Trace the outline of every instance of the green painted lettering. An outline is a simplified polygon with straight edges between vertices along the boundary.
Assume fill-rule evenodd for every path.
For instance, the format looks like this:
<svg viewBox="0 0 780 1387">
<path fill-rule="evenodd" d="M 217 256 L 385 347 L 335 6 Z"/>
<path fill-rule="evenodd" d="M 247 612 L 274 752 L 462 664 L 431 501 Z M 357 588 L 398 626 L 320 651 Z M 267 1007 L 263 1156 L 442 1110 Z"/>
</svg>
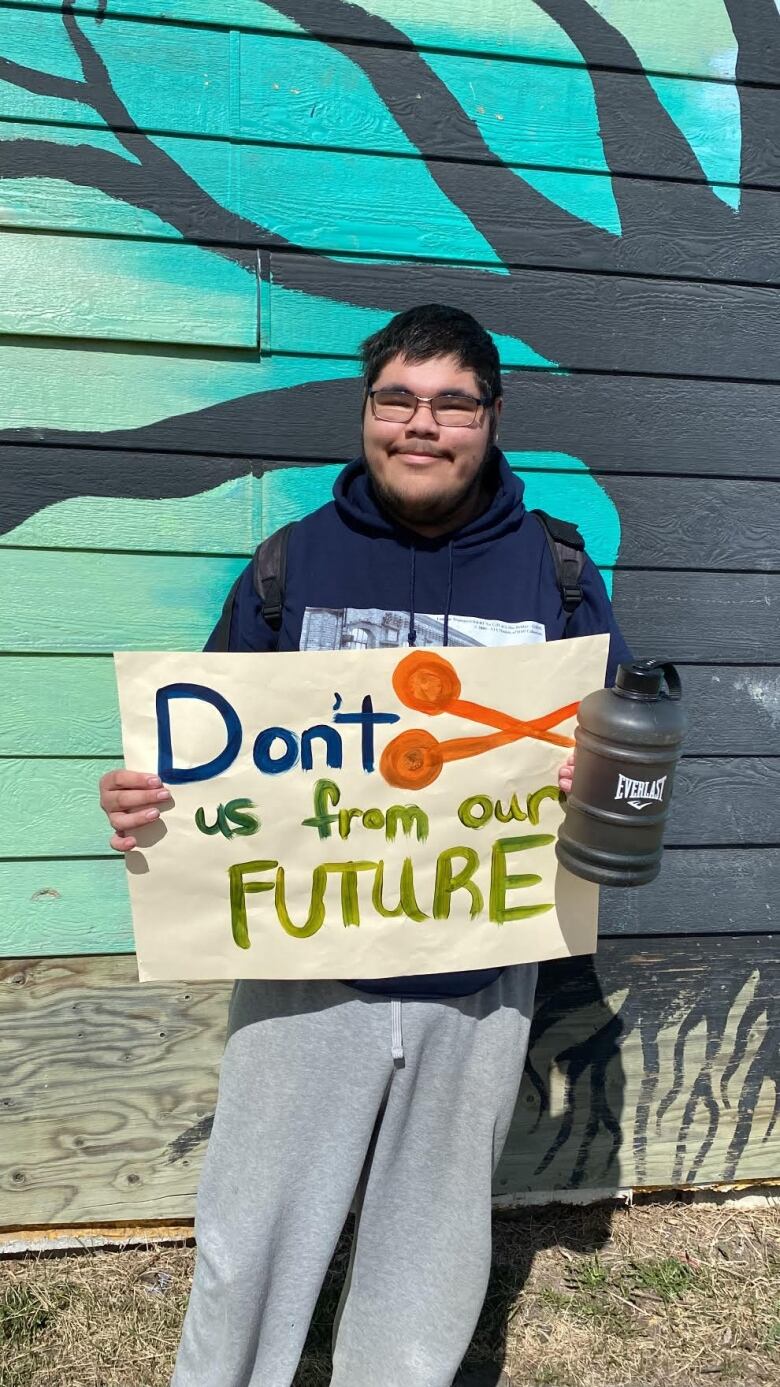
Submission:
<svg viewBox="0 0 780 1387">
<path fill-rule="evenodd" d="M 360 917 L 357 884 L 357 876 L 358 872 L 375 871 L 380 864 L 370 861 L 349 861 L 344 863 L 334 863 L 324 864 L 324 872 L 341 876 L 341 897 L 342 923 L 346 926 L 360 926 Z"/>
<path fill-rule="evenodd" d="M 213 835 L 219 832 L 229 840 L 234 836 L 245 836 L 253 834 L 260 828 L 260 819 L 258 815 L 244 812 L 255 807 L 250 799 L 237 798 L 224 805 L 218 805 L 215 823 L 211 825 L 206 824 L 204 810 L 198 807 L 195 816 L 195 825 L 202 833 Z"/>
<path fill-rule="evenodd" d="M 363 813 L 362 818 L 362 823 L 364 827 L 371 829 L 382 829 L 385 824 L 385 817 L 383 812 L 377 808 L 370 808 Z"/>
<path fill-rule="evenodd" d="M 459 889 L 466 889 L 471 899 L 470 916 L 473 920 L 483 908 L 483 897 L 481 892 L 471 879 L 479 865 L 479 857 L 477 851 L 468 847 L 455 847 L 443 851 L 437 858 L 433 900 L 433 915 L 435 919 L 449 919 L 452 894 Z M 456 857 L 464 860 L 464 866 L 457 872 L 453 872 L 453 864 Z"/>
<path fill-rule="evenodd" d="M 538 825 L 540 816 L 540 805 L 546 799 L 552 799 L 558 804 L 561 800 L 561 793 L 557 785 L 547 785 L 528 795 L 526 805 L 528 818 L 533 826 Z"/>
<path fill-rule="evenodd" d="M 458 817 L 462 824 L 469 828 L 480 828 L 489 822 L 492 816 L 493 810 L 492 802 L 488 796 L 482 795 L 476 795 L 468 798 L 461 803 L 458 809 Z M 477 816 L 475 812 L 478 808 L 480 812 Z"/>
<path fill-rule="evenodd" d="M 361 817 L 362 811 L 357 808 L 339 810 L 339 834 L 342 839 L 347 839 L 350 833 L 352 820 Z"/>
<path fill-rule="evenodd" d="M 315 867 L 313 874 L 309 913 L 305 924 L 299 927 L 294 924 L 287 910 L 285 888 L 285 869 L 279 866 L 275 886 L 275 905 L 278 921 L 287 934 L 296 938 L 308 938 L 314 935 L 323 924 L 325 917 L 325 890 L 327 882 L 327 869 L 323 866 Z"/>
<path fill-rule="evenodd" d="M 528 906 L 507 906 L 506 894 L 509 890 L 525 888 L 540 883 L 541 877 L 536 874 L 512 874 L 507 871 L 507 856 L 511 853 L 543 846 L 553 842 L 555 836 L 548 834 L 528 834 L 521 837 L 514 837 L 497 840 L 492 848 L 489 912 L 490 919 L 498 924 L 530 917 L 551 910 L 553 903 Z"/>
<path fill-rule="evenodd" d="M 224 824 L 223 831 L 229 839 L 235 836 L 249 836 L 257 832 L 261 825 L 259 814 L 245 812 L 256 808 L 250 799 L 242 798 L 236 798 L 227 803 L 224 808 Z M 232 823 L 233 829 L 227 826 Z"/>
<path fill-rule="evenodd" d="M 388 808 L 386 822 L 386 836 L 389 841 L 395 840 L 399 823 L 405 836 L 409 837 L 415 828 L 418 842 L 424 842 L 428 839 L 429 827 L 428 815 L 416 805 L 399 806 L 395 805 Z"/>
<path fill-rule="evenodd" d="M 230 886 L 231 925 L 234 942 L 239 948 L 248 949 L 250 945 L 247 917 L 246 895 L 273 890 L 274 886 L 272 882 L 245 881 L 245 877 L 250 873 L 258 873 L 276 869 L 279 864 L 274 860 L 255 860 L 244 863 L 233 864 L 228 870 Z"/>
<path fill-rule="evenodd" d="M 209 835 L 214 835 L 220 831 L 220 817 L 221 805 L 214 823 L 210 825 L 206 823 L 204 809 L 200 806 L 195 813 L 195 822 L 196 826 L 201 833 Z"/>
<path fill-rule="evenodd" d="M 314 808 L 314 817 L 302 820 L 303 826 L 315 827 L 321 840 L 331 836 L 331 825 L 339 821 L 338 813 L 328 813 L 328 804 L 338 805 L 340 798 L 340 790 L 334 782 L 326 779 L 316 781 L 313 794 Z"/>
<path fill-rule="evenodd" d="M 506 824 L 512 821 L 526 821 L 527 815 L 520 809 L 516 794 L 512 794 L 509 809 L 505 811 L 500 800 L 496 801 L 494 809 L 496 819 L 502 824 Z"/>
<path fill-rule="evenodd" d="M 377 866 L 372 894 L 372 907 L 382 918 L 391 918 L 403 915 L 417 922 L 421 922 L 429 918 L 419 907 L 415 895 L 412 859 L 407 857 L 403 863 L 400 876 L 400 897 L 398 906 L 392 909 L 386 906 L 383 901 L 384 872 L 385 866 L 384 861 L 380 861 Z"/>
</svg>

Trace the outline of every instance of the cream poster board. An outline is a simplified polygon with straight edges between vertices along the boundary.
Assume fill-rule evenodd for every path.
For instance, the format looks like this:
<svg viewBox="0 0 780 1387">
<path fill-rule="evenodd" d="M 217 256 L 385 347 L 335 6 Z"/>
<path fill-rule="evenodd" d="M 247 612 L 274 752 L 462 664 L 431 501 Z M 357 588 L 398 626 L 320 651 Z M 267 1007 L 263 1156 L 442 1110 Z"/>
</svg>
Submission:
<svg viewBox="0 0 780 1387">
<path fill-rule="evenodd" d="M 159 821 L 137 831 L 138 846 L 126 858 L 140 980 L 370 978 L 485 968 L 594 951 L 599 889 L 570 875 L 557 862 L 553 845 L 563 813 L 557 791 L 557 770 L 570 751 L 578 701 L 604 681 L 607 635 L 517 647 L 295 652 L 267 654 L 122 653 L 115 655 L 126 767 L 160 774 L 173 799 Z"/>
</svg>

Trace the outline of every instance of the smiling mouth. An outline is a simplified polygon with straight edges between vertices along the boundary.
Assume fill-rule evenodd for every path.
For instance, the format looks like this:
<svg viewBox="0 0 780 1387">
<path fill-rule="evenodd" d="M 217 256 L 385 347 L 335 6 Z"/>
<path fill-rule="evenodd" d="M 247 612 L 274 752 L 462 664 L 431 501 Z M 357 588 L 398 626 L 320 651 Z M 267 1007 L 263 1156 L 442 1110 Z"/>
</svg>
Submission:
<svg viewBox="0 0 780 1387">
<path fill-rule="evenodd" d="M 445 460 L 447 455 L 436 453 L 422 452 L 414 450 L 395 449 L 393 455 L 399 456 L 420 461 L 430 461 Z"/>
</svg>

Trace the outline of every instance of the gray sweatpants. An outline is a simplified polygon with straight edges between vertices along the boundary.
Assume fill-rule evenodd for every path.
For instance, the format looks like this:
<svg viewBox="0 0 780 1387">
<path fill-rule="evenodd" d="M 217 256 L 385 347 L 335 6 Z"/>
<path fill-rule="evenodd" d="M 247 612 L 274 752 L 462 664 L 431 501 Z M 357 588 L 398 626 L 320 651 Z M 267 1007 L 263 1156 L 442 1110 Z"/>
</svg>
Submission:
<svg viewBox="0 0 780 1387">
<path fill-rule="evenodd" d="M 491 1256 L 491 1175 L 506 1139 L 527 1049 L 537 966 L 507 968 L 494 984 L 466 998 L 401 1002 L 356 991 L 338 983 L 240 982 L 234 991 L 214 1125 L 203 1170 L 196 1211 L 197 1262 L 172 1387 L 291 1387 L 323 1277 L 354 1199 L 357 1219 L 350 1270 L 336 1325 L 332 1387 L 449 1387 L 473 1333 L 487 1288 Z"/>
</svg>

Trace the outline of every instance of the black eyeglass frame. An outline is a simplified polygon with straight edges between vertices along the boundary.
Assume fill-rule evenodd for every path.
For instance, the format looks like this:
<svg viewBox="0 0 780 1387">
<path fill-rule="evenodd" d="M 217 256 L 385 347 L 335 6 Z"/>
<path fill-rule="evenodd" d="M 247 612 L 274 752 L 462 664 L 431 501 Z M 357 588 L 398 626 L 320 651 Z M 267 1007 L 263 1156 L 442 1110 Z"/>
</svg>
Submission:
<svg viewBox="0 0 780 1387">
<path fill-rule="evenodd" d="M 496 397 L 476 397 L 465 391 L 439 392 L 431 397 L 420 396 L 399 387 L 394 393 L 406 394 L 416 402 L 407 420 L 393 420 L 383 419 L 377 412 L 374 397 L 383 391 L 392 389 L 392 387 L 368 388 L 366 394 L 371 403 L 373 417 L 382 422 L 410 423 L 421 403 L 429 404 L 433 419 L 441 427 L 472 427 L 476 420 L 479 408 L 487 408 L 493 404 Z M 474 405 L 474 412 L 469 422 L 459 425 L 442 423 L 437 417 L 434 401 L 449 398 L 469 399 Z"/>
</svg>

